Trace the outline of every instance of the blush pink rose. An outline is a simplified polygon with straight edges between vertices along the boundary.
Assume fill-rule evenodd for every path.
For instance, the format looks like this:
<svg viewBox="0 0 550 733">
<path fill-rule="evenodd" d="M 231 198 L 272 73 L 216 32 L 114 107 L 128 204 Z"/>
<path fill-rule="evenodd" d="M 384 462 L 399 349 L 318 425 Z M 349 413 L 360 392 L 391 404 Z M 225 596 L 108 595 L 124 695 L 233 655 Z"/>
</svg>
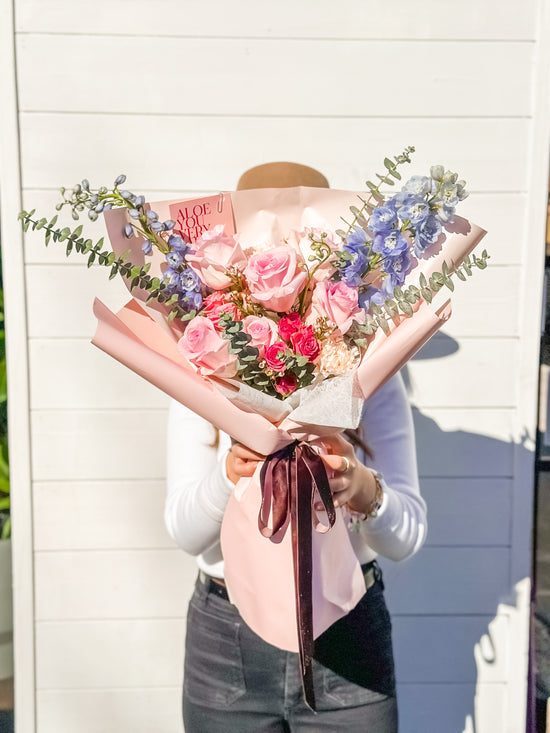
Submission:
<svg viewBox="0 0 550 733">
<path fill-rule="evenodd" d="M 266 347 L 270 346 L 278 338 L 277 325 L 271 319 L 264 317 L 251 316 L 243 318 L 243 330 L 252 337 L 249 345 L 258 349 L 262 358 Z"/>
<path fill-rule="evenodd" d="M 292 248 L 281 246 L 251 256 L 244 272 L 251 294 L 251 299 L 256 302 L 261 303 L 266 309 L 278 312 L 289 311 L 306 281 L 306 272 L 298 266 L 301 258 L 296 250 Z"/>
<path fill-rule="evenodd" d="M 219 330 L 219 319 L 222 313 L 230 313 L 232 320 L 241 320 L 242 314 L 231 300 L 230 294 L 219 292 L 215 292 L 204 299 L 203 313 L 214 325 Z"/>
<path fill-rule="evenodd" d="M 356 288 L 349 287 L 343 281 L 333 282 L 325 280 L 317 284 L 313 293 L 308 320 L 318 317 L 326 317 L 332 323 L 339 328 L 342 334 L 346 333 L 354 320 L 360 323 L 364 322 L 365 313 L 358 305 L 358 292 Z"/>
<path fill-rule="evenodd" d="M 286 367 L 284 359 L 282 359 L 277 355 L 281 352 L 284 354 L 286 346 L 283 342 L 276 342 L 265 348 L 264 357 L 266 363 L 269 368 L 275 371 L 283 371 Z"/>
<path fill-rule="evenodd" d="M 211 320 L 201 316 L 197 316 L 189 322 L 183 335 L 179 340 L 177 345 L 178 349 L 191 363 L 197 367 L 199 373 L 203 375 L 215 375 L 219 377 L 226 378 L 234 376 L 237 371 L 237 356 L 229 354 L 228 348 L 229 342 L 221 337 Z"/>
<path fill-rule="evenodd" d="M 194 244 L 195 250 L 194 254 L 187 254 L 186 259 L 190 267 L 200 278 L 203 283 L 214 290 L 221 290 L 231 285 L 231 280 L 226 274 L 229 268 L 237 268 L 241 270 L 246 266 L 247 260 L 235 237 L 227 235 L 224 231 L 223 225 L 216 225 L 210 230 L 205 231 L 199 239 Z"/>
</svg>

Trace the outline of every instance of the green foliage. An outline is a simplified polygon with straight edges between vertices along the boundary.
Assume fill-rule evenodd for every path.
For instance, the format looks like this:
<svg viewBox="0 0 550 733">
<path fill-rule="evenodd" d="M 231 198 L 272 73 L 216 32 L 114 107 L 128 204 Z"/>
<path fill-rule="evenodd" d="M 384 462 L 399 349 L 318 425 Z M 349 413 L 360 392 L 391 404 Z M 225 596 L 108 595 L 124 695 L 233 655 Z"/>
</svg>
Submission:
<svg viewBox="0 0 550 733">
<path fill-rule="evenodd" d="M 415 152 L 415 148 L 408 145 L 400 155 L 394 156 L 393 161 L 389 158 L 384 158 L 384 165 L 387 171 L 383 174 L 376 173 L 376 177 L 380 180 L 377 184 L 369 180 L 365 182 L 370 194 L 367 199 L 359 197 L 362 203 L 362 207 L 351 206 L 349 207 L 353 217 L 351 223 L 343 220 L 348 227 L 346 231 L 340 229 L 336 230 L 336 234 L 344 240 L 356 226 L 365 226 L 367 221 L 365 214 L 368 214 L 377 204 L 382 202 L 383 197 L 380 189 L 382 185 L 388 185 L 393 186 L 396 180 L 401 180 L 401 175 L 397 170 L 399 166 L 411 162 L 411 154 Z"/>
<path fill-rule="evenodd" d="M 434 295 L 443 287 L 447 287 L 451 291 L 455 290 L 452 278 L 456 275 L 460 280 L 464 281 L 473 274 L 473 267 L 482 270 L 487 267 L 489 256 L 486 249 L 482 251 L 481 256 L 474 255 L 465 257 L 460 265 L 450 272 L 447 263 L 443 262 L 442 271 L 433 273 L 428 280 L 422 272 L 419 277 L 419 287 L 411 285 L 405 291 L 398 287 L 394 288 L 394 297 L 386 300 L 382 306 L 376 305 L 371 306 L 372 315 L 367 313 L 363 324 L 354 323 L 346 335 L 346 340 L 353 343 L 362 349 L 367 349 L 370 337 L 380 328 L 387 334 L 390 330 L 390 321 L 395 318 L 403 316 L 410 317 L 416 312 L 413 306 L 422 299 L 431 304 Z"/>
<path fill-rule="evenodd" d="M 18 217 L 22 224 L 23 230 L 27 232 L 30 227 L 34 230 L 43 228 L 46 247 L 51 242 L 64 242 L 67 257 L 74 251 L 87 257 L 87 267 L 97 264 L 110 268 L 109 279 L 114 278 L 118 273 L 130 281 L 130 290 L 138 287 L 149 292 L 147 303 L 153 300 L 170 307 L 169 320 L 176 318 L 185 321 L 196 316 L 196 311 L 187 312 L 177 304 L 177 297 L 167 292 L 165 286 L 158 277 L 149 276 L 150 263 L 140 266 L 135 265 L 128 260 L 129 251 L 122 253 L 118 258 L 113 251 L 104 248 L 104 237 L 100 238 L 94 245 L 92 239 L 85 239 L 82 235 L 83 226 L 79 224 L 72 232 L 69 227 L 55 228 L 57 220 L 57 214 L 49 222 L 44 218 L 38 220 L 33 218 L 35 210 L 29 212 L 21 211 Z"/>
</svg>

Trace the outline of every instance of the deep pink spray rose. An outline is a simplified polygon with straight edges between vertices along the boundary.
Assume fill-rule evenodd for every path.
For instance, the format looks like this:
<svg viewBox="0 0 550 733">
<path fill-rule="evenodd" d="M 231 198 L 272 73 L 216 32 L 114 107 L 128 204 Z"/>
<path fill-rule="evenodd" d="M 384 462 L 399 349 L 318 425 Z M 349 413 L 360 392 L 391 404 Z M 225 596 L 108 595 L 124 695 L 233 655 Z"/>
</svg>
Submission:
<svg viewBox="0 0 550 733">
<path fill-rule="evenodd" d="M 356 288 L 349 287 L 343 281 L 333 282 L 325 280 L 317 284 L 312 297 L 311 308 L 308 319 L 319 317 L 325 317 L 340 329 L 341 333 L 345 334 L 354 320 L 360 323 L 364 322 L 365 313 L 358 305 L 358 292 Z"/>
<path fill-rule="evenodd" d="M 229 293 L 223 293 L 218 291 L 213 293 L 204 299 L 203 304 L 204 306 L 203 311 L 205 316 L 219 329 L 219 319 L 222 313 L 230 313 L 232 320 L 241 320 L 242 315 L 231 299 Z"/>
<path fill-rule="evenodd" d="M 231 281 L 226 274 L 229 268 L 234 267 L 242 270 L 246 266 L 247 260 L 235 237 L 225 234 L 223 225 L 216 225 L 210 230 L 205 231 L 199 239 L 194 244 L 195 250 L 194 254 L 187 254 L 186 259 L 193 270 L 207 286 L 215 290 L 222 290 L 230 285 Z"/>
<path fill-rule="evenodd" d="M 282 312 L 290 310 L 306 280 L 307 274 L 299 265 L 301 258 L 296 250 L 287 247 L 281 246 L 251 256 L 244 271 L 249 287 L 252 300 L 261 304 L 268 310 Z"/>
<path fill-rule="evenodd" d="M 267 347 L 264 352 L 264 358 L 268 367 L 269 368 L 275 371 L 283 371 L 285 368 L 285 361 L 277 355 L 281 352 L 284 354 L 286 347 L 284 343 L 279 341 Z"/>
<path fill-rule="evenodd" d="M 289 341 L 292 335 L 303 326 L 303 322 L 299 313 L 293 312 L 286 315 L 281 318 L 278 323 L 278 330 L 280 337 L 284 340 Z"/>
<path fill-rule="evenodd" d="M 263 356 L 265 348 L 272 344 L 278 337 L 277 326 L 271 319 L 264 317 L 251 316 L 243 318 L 243 330 L 252 337 L 249 345 L 259 349 L 260 356 Z"/>
<path fill-rule="evenodd" d="M 278 393 L 284 396 L 290 395 L 296 390 L 298 382 L 297 377 L 291 372 L 287 372 L 287 373 L 276 379 L 275 388 Z"/>
<path fill-rule="evenodd" d="M 199 373 L 205 375 L 215 375 L 219 377 L 233 377 L 237 371 L 237 359 L 235 355 L 229 354 L 228 348 L 229 342 L 221 337 L 211 320 L 201 316 L 197 316 L 189 322 L 183 335 L 179 340 L 177 346 L 179 350 L 191 363 L 197 367 Z"/>
<path fill-rule="evenodd" d="M 320 350 L 320 345 L 314 334 L 314 330 L 312 326 L 305 326 L 291 335 L 291 342 L 295 352 L 308 358 L 309 361 L 313 362 L 319 356 Z"/>
</svg>

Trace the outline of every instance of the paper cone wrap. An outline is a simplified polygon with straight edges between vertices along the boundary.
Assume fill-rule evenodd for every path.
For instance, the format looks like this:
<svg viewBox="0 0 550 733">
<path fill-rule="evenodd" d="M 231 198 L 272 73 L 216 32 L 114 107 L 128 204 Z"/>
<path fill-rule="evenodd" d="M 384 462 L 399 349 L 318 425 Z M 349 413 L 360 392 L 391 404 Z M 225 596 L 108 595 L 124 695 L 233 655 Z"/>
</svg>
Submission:
<svg viewBox="0 0 550 733">
<path fill-rule="evenodd" d="M 317 437 L 342 430 L 346 426 L 323 418 L 323 424 L 294 419 L 292 412 L 277 425 L 245 405 L 230 402 L 231 384 L 225 385 L 222 393 L 213 380 L 200 376 L 178 351 L 176 344 L 181 332 L 181 325 L 166 323 L 166 308 L 145 306 L 146 293 L 136 292 L 133 299 L 115 315 L 97 299 L 93 305 L 98 324 L 93 343 L 176 400 L 253 450 L 267 456 L 298 439 L 314 442 Z M 297 651 L 297 636 L 291 544 L 288 531 L 281 542 L 275 543 L 262 536 L 257 528 L 260 497 L 258 475 L 239 482 L 228 503 L 221 530 L 221 540 L 226 579 L 230 596 L 249 626 L 266 641 L 282 649 Z M 353 192 L 298 187 L 234 192 L 225 201 L 231 200 L 240 246 L 277 245 L 293 230 L 301 231 L 305 226 L 333 231 L 340 226 L 339 219 L 356 200 Z M 334 527 L 326 533 L 313 532 L 313 628 L 315 638 L 355 606 L 364 592 L 364 581 L 340 509 Z M 421 303 L 412 317 L 402 319 L 387 336 L 379 330 L 357 370 L 356 379 L 361 391 L 360 399 L 367 399 L 407 362 L 450 316 L 450 305 L 448 301 L 435 312 L 425 303 Z M 114 251 L 119 254 L 131 244 L 133 264 L 144 264 L 144 258 L 138 242 L 124 239 L 125 210 L 113 210 L 106 213 L 107 227 Z M 462 219 L 462 231 L 452 235 L 451 259 L 455 264 L 478 243 L 485 232 Z M 171 201 L 151 204 L 161 220 L 167 218 Z M 153 260 L 152 273 L 160 273 L 164 256 L 156 253 Z M 440 268 L 429 261 L 426 269 Z M 447 259 L 448 250 L 445 246 L 441 254 Z M 418 268 L 409 277 L 418 279 Z"/>
</svg>

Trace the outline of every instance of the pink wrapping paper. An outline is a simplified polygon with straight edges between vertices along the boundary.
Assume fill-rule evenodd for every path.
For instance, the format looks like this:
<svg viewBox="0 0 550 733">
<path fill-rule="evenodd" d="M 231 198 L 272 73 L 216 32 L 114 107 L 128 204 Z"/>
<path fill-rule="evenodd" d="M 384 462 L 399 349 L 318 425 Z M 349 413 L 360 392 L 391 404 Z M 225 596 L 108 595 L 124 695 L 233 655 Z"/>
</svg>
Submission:
<svg viewBox="0 0 550 733">
<path fill-rule="evenodd" d="M 219 392 L 213 382 L 196 374 L 175 347 L 182 329 L 166 323 L 162 306 L 145 306 L 146 294 L 136 292 L 136 298 L 115 315 L 98 300 L 93 304 L 98 326 L 93 343 L 181 403 L 255 451 L 267 456 L 295 439 L 314 441 L 320 435 L 337 432 L 342 429 L 297 422 L 288 417 L 277 427 L 260 415 L 237 406 Z M 256 476 L 239 482 L 227 505 L 221 533 L 226 579 L 231 599 L 236 604 L 248 625 L 265 640 L 283 649 L 298 651 L 291 547 L 289 531 L 281 543 L 276 544 L 263 537 L 258 530 L 260 496 L 258 480 Z M 352 192 L 298 187 L 234 192 L 231 196 L 236 228 L 242 246 L 277 244 L 293 229 L 301 230 L 306 226 L 332 230 L 341 227 L 339 218 L 356 199 Z M 315 638 L 354 607 L 364 592 L 364 581 L 340 511 L 335 526 L 325 534 L 313 532 L 313 621 Z M 411 318 L 405 318 L 386 335 L 378 331 L 357 371 L 357 377 L 364 397 L 368 398 L 408 361 L 450 316 L 450 304 L 448 300 L 435 312 L 423 302 Z M 462 219 L 461 231 L 455 234 L 444 250 L 450 268 L 475 247 L 485 232 Z M 114 251 L 120 254 L 130 244 L 121 233 L 127 218 L 124 210 L 113 210 L 106 213 L 107 227 Z M 151 204 L 161 219 L 168 218 L 171 201 Z M 138 244 L 133 244 L 132 260 L 136 265 L 145 261 Z M 152 270 L 160 271 L 163 256 L 157 253 L 154 257 Z"/>
</svg>

